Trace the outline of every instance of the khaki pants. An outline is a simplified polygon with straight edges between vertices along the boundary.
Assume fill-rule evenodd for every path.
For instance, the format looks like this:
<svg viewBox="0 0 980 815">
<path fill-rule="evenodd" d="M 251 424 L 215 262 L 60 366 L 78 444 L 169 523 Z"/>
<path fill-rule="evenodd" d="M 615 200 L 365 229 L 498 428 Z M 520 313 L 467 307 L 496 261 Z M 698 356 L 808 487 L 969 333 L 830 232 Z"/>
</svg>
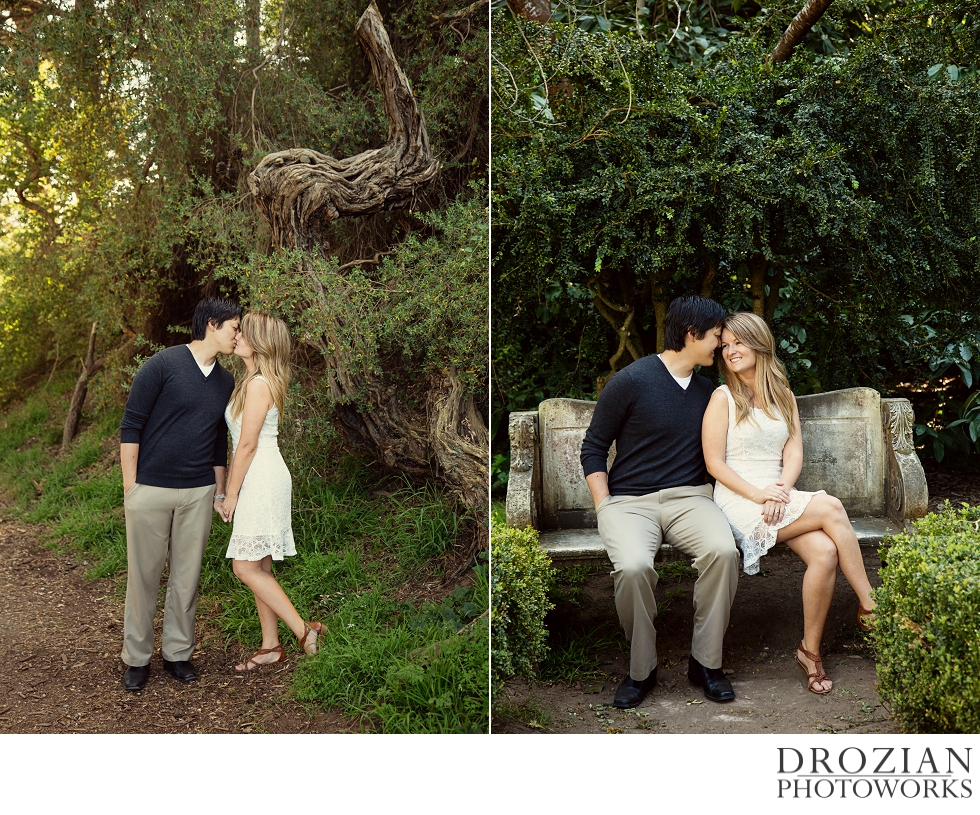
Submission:
<svg viewBox="0 0 980 815">
<path fill-rule="evenodd" d="M 712 486 L 677 487 L 642 496 L 609 496 L 601 502 L 597 511 L 599 532 L 612 563 L 616 606 L 622 626 L 631 643 L 630 676 L 642 682 L 657 665 L 655 618 L 657 607 L 653 592 L 659 578 L 653 563 L 663 540 L 695 559 L 693 564 L 699 573 L 693 596 L 695 613 L 691 655 L 707 668 L 721 668 L 723 640 L 737 586 L 738 554 L 729 524 L 721 509 L 712 501 Z"/>
<path fill-rule="evenodd" d="M 164 565 L 170 564 L 164 614 L 162 641 L 163 658 L 172 661 L 188 660 L 194 651 L 197 595 L 203 556 L 211 528 L 215 485 L 184 489 L 159 488 L 136 483 L 126 494 L 124 500 L 127 536 L 128 571 L 124 623 L 124 641 L 120 658 L 129 666 L 139 667 L 149 663 L 153 652 L 153 620 L 156 612 L 158 591 Z"/>
</svg>

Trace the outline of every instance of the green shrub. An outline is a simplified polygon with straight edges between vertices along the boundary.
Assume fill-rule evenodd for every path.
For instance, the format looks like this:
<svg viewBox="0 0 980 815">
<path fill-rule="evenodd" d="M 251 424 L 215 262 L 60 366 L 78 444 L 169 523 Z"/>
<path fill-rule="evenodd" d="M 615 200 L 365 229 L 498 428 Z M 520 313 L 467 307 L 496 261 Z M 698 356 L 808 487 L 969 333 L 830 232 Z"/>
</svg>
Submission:
<svg viewBox="0 0 980 815">
<path fill-rule="evenodd" d="M 548 632 L 544 624 L 546 614 L 554 607 L 548 597 L 554 578 L 549 558 L 540 546 L 537 531 L 529 527 L 523 530 L 491 524 L 491 553 L 492 571 L 491 584 L 492 632 L 491 659 L 493 680 L 496 686 L 507 677 L 515 675 L 534 676 L 539 662 L 546 656 Z"/>
<path fill-rule="evenodd" d="M 955 509 L 948 504 L 915 523 L 913 532 L 888 538 L 882 554 L 887 561 L 880 573 L 884 584 L 876 593 L 878 605 L 875 635 L 878 655 L 879 694 L 890 704 L 904 732 L 927 733 L 980 733 L 980 640 L 977 636 L 977 622 L 980 618 L 980 506 Z"/>
</svg>

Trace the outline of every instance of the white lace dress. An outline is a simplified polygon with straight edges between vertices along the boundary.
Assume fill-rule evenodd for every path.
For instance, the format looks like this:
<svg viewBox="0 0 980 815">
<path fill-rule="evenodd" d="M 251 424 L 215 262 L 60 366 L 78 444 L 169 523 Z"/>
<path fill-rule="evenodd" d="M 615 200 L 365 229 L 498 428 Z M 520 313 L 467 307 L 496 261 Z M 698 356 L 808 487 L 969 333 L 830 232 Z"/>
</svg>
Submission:
<svg viewBox="0 0 980 815">
<path fill-rule="evenodd" d="M 291 525 L 291 477 L 277 445 L 279 409 L 274 404 L 268 411 L 260 431 L 256 453 L 250 465 L 239 493 L 239 498 L 235 513 L 233 530 L 226 557 L 239 560 L 258 561 L 269 555 L 277 561 L 296 553 Z M 225 412 L 225 418 L 232 436 L 233 456 L 241 436 L 242 414 L 232 421 L 229 405 Z"/>
<path fill-rule="evenodd" d="M 752 421 L 747 418 L 736 426 L 735 419 L 736 412 L 734 400 L 727 386 L 721 386 L 719 390 L 724 391 L 728 400 L 728 431 L 726 449 L 726 463 L 739 475 L 755 487 L 763 488 L 778 481 L 782 472 L 782 453 L 789 436 L 785 421 L 769 418 L 762 409 L 753 408 Z M 800 517 L 813 496 L 826 491 L 808 492 L 792 489 L 783 520 L 774 525 L 767 524 L 761 516 L 763 506 L 741 496 L 717 481 L 714 491 L 714 499 L 729 520 L 735 538 L 743 554 L 743 571 L 751 576 L 760 572 L 759 561 L 776 543 L 777 530 L 788 525 Z"/>
</svg>

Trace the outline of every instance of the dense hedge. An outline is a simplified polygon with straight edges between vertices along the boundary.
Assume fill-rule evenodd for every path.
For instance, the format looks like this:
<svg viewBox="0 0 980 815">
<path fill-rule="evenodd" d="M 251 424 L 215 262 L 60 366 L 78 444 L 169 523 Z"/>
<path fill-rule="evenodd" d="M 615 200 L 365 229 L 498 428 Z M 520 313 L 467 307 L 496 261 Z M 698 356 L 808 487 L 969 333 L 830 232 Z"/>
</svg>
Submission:
<svg viewBox="0 0 980 815">
<path fill-rule="evenodd" d="M 554 606 L 547 597 L 554 581 L 549 557 L 540 546 L 537 531 L 529 527 L 521 531 L 494 522 L 491 527 L 491 658 L 493 686 L 496 692 L 504 678 L 516 675 L 533 676 L 539 663 L 546 656 L 548 632 L 544 625 L 545 616 Z"/>
<path fill-rule="evenodd" d="M 626 34 L 593 34 L 565 25 L 537 26 L 501 16 L 494 29 L 493 313 L 496 452 L 504 452 L 506 411 L 526 409 L 554 395 L 592 398 L 598 381 L 643 355 L 658 351 L 668 301 L 685 292 L 709 294 L 733 309 L 754 309 L 771 321 L 796 393 L 865 385 L 912 399 L 929 451 L 978 451 L 961 426 L 948 438 L 936 434 L 962 415 L 963 403 L 980 378 L 980 310 L 971 294 L 980 275 L 976 249 L 980 226 L 980 163 L 975 159 L 980 122 L 980 49 L 977 8 L 933 3 L 925 26 L 906 3 L 870 24 L 845 55 L 819 59 L 805 51 L 775 68 L 766 63 L 770 41 L 739 35 L 697 64 L 673 64 L 651 43 Z"/>
<path fill-rule="evenodd" d="M 980 610 L 980 506 L 954 509 L 947 504 L 940 513 L 932 513 L 914 524 L 914 531 L 887 539 L 882 552 L 882 587 L 877 590 L 878 609 L 875 636 L 878 654 L 879 693 L 892 708 L 905 733 L 980 733 L 980 637 L 976 636 Z"/>
</svg>

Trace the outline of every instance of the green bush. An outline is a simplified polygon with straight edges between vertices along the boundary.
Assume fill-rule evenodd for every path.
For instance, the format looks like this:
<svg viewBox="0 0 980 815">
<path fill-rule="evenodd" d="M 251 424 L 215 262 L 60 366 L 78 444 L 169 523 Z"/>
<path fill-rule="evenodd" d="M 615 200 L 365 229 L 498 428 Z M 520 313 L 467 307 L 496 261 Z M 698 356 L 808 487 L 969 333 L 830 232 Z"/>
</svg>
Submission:
<svg viewBox="0 0 980 815">
<path fill-rule="evenodd" d="M 904 732 L 927 733 L 980 733 L 980 641 L 976 633 L 980 610 L 980 562 L 975 555 L 980 548 L 980 506 L 955 509 L 947 503 L 940 512 L 930 514 L 914 524 L 913 532 L 888 538 L 881 557 L 887 560 L 880 573 L 884 584 L 877 592 L 878 608 L 875 634 L 878 656 L 879 693 L 890 705 Z"/>
<path fill-rule="evenodd" d="M 521 530 L 494 523 L 491 527 L 491 609 L 491 653 L 492 675 L 495 687 L 507 677 L 517 675 L 534 676 L 539 662 L 546 656 L 548 633 L 544 623 L 546 614 L 554 607 L 548 597 L 554 578 L 549 558 L 540 546 L 537 531 L 529 527 Z"/>
</svg>

